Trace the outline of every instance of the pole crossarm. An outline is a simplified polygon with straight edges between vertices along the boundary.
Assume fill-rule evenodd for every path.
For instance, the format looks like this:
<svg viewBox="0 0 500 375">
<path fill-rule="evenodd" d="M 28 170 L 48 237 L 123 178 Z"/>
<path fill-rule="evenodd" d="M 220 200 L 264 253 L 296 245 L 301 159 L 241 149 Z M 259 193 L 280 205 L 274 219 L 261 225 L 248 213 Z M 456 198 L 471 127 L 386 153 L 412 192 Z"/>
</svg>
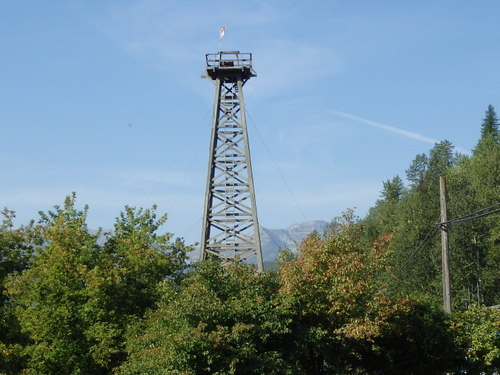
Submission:
<svg viewBox="0 0 500 375">
<path fill-rule="evenodd" d="M 263 272 L 263 264 L 256 204 L 243 96 L 243 85 L 250 78 L 256 75 L 252 67 L 252 55 L 235 51 L 206 54 L 206 74 L 201 77 L 211 79 L 216 88 L 210 147 L 203 221 L 200 260 L 213 257 L 223 260 L 233 260 L 256 263 L 257 269 Z"/>
</svg>

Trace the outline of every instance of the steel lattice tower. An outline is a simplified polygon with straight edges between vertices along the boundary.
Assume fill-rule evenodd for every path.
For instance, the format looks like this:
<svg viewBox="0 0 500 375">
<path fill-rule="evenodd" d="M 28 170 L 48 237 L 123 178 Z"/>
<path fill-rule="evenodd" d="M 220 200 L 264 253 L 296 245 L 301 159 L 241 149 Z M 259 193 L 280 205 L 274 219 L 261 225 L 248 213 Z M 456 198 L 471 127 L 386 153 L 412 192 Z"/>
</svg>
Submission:
<svg viewBox="0 0 500 375">
<path fill-rule="evenodd" d="M 253 180 L 243 94 L 243 86 L 247 80 L 257 75 L 252 67 L 252 54 L 235 51 L 206 55 L 206 72 L 202 77 L 211 79 L 216 89 L 212 125 L 205 202 L 202 228 L 201 251 L 201 260 L 214 256 L 224 261 L 231 259 L 246 262 L 256 262 L 258 271 L 263 271 L 263 264 Z"/>
</svg>

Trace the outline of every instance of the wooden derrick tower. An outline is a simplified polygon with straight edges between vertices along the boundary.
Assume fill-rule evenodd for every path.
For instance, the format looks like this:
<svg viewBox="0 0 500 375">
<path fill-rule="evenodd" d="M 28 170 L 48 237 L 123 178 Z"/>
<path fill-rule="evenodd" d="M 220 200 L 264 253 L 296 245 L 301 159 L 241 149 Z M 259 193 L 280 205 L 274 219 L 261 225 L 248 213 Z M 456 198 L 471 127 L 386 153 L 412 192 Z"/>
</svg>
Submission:
<svg viewBox="0 0 500 375">
<path fill-rule="evenodd" d="M 252 67 L 252 54 L 235 51 L 206 54 L 206 71 L 202 77 L 211 79 L 215 86 L 215 96 L 209 156 L 206 192 L 202 227 L 201 250 L 201 261 L 214 256 L 222 261 L 233 260 L 256 264 L 258 270 L 263 272 L 263 263 L 252 172 L 243 93 L 243 86 L 247 80 L 257 75 Z"/>
</svg>

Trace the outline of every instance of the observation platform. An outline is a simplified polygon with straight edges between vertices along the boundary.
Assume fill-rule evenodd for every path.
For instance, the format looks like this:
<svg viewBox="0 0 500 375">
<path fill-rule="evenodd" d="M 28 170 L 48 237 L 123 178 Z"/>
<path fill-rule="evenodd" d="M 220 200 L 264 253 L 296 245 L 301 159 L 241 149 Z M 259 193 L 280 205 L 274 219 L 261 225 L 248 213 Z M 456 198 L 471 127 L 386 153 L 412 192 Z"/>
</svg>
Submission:
<svg viewBox="0 0 500 375">
<path fill-rule="evenodd" d="M 225 80 L 233 80 L 240 79 L 244 81 L 256 76 L 256 74 L 252 67 L 252 53 L 241 53 L 238 51 L 222 51 L 214 54 L 206 54 L 206 71 L 202 78 L 210 78 L 214 80 L 220 79 Z"/>
</svg>

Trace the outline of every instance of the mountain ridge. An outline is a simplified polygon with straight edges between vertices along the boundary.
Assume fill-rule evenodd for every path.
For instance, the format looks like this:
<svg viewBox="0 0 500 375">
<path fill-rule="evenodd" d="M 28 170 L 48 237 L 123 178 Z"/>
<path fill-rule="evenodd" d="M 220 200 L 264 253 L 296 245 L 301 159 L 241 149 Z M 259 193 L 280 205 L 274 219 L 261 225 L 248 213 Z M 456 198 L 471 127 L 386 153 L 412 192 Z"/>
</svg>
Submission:
<svg viewBox="0 0 500 375">
<path fill-rule="evenodd" d="M 315 221 L 300 222 L 291 225 L 285 229 L 271 229 L 260 226 L 261 248 L 264 262 L 274 262 L 278 256 L 279 249 L 283 248 L 287 248 L 293 251 L 297 249 L 298 244 L 308 235 L 314 231 L 321 233 L 323 233 L 327 227 L 329 223 L 322 220 L 313 220 Z"/>
</svg>

